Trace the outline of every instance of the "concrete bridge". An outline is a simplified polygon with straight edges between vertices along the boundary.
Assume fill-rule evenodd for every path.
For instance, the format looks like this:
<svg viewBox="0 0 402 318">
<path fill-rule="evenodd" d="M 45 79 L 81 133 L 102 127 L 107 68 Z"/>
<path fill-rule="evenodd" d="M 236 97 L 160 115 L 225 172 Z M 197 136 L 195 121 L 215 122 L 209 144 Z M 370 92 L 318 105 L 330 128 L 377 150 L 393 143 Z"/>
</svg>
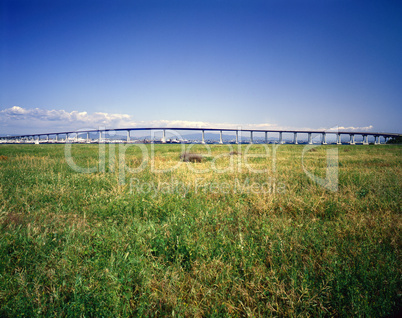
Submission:
<svg viewBox="0 0 402 318">
<path fill-rule="evenodd" d="M 159 141 L 162 143 L 167 143 L 166 132 L 190 131 L 201 132 L 201 143 L 205 143 L 205 132 L 219 132 L 219 143 L 223 145 L 223 132 L 235 133 L 235 144 L 241 142 L 240 138 L 245 132 L 249 137 L 249 143 L 253 143 L 256 133 L 263 133 L 265 143 L 268 143 L 269 134 L 278 134 L 278 139 L 273 143 L 284 143 L 283 134 L 291 134 L 293 138 L 291 143 L 298 144 L 298 135 L 303 134 L 307 134 L 307 144 L 314 144 L 313 135 L 319 136 L 319 141 L 314 143 L 327 144 L 327 136 L 331 135 L 335 136 L 335 144 L 341 144 L 342 135 L 349 137 L 347 143 L 353 145 L 357 143 L 355 136 L 362 136 L 361 144 L 369 144 L 370 135 L 374 140 L 374 144 L 386 143 L 390 137 L 401 137 L 402 135 L 397 133 L 393 133 L 342 131 L 329 131 L 313 130 L 309 131 L 303 130 L 271 130 L 249 129 L 194 128 L 185 128 L 175 127 L 169 128 L 165 127 L 155 128 L 128 128 L 106 129 L 70 131 L 52 133 L 30 134 L 18 135 L 14 136 L 0 137 L 0 143 L 52 143 L 79 142 L 89 143 L 94 141 L 90 136 L 95 134 L 99 137 L 95 140 L 100 143 L 108 141 L 105 138 L 106 133 L 117 133 L 122 132 L 126 133 L 126 142 L 131 142 L 131 138 L 130 133 L 137 131 L 147 131 L 155 136 L 155 132 L 163 133 Z M 78 139 L 80 135 L 86 137 Z"/>
</svg>

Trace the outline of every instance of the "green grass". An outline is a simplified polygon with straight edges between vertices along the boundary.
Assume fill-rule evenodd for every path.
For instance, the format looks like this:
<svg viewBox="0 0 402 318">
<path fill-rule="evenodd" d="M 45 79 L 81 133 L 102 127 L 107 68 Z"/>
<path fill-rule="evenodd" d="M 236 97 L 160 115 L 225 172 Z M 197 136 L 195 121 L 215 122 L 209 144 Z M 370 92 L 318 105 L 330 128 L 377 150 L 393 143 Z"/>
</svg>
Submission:
<svg viewBox="0 0 402 318">
<path fill-rule="evenodd" d="M 209 156 L 203 163 L 182 164 L 171 170 L 161 173 L 154 170 L 176 167 L 182 150 L 181 145 L 146 145 L 148 154 L 154 146 L 154 153 L 139 172 L 122 171 L 119 161 L 119 145 L 103 145 L 106 152 L 105 159 L 99 158 L 98 145 L 73 145 L 71 153 L 76 164 L 85 168 L 95 167 L 97 171 L 92 173 L 77 173 L 66 163 L 64 145 L 0 145 L 0 154 L 8 158 L 0 161 L 0 317 L 7 317 L 103 317 L 151 316 L 206 317 L 270 316 L 275 317 L 316 317 L 339 316 L 388 317 L 401 309 L 402 289 L 401 230 L 402 146 L 321 146 L 305 154 L 304 165 L 307 170 L 322 178 L 326 175 L 326 150 L 337 148 L 339 157 L 339 191 L 332 192 L 315 183 L 304 173 L 301 160 L 303 145 L 268 146 L 266 157 L 250 157 L 245 165 L 243 156 L 228 156 L 230 145 L 213 145 L 209 154 L 202 145 L 194 145 L 191 151 Z M 124 164 L 132 169 L 141 167 L 144 157 L 139 147 L 131 146 L 126 149 Z M 262 145 L 252 145 L 247 153 L 262 154 L 264 149 Z M 248 167 L 267 171 L 253 174 Z M 247 145 L 233 147 L 245 153 Z"/>
</svg>

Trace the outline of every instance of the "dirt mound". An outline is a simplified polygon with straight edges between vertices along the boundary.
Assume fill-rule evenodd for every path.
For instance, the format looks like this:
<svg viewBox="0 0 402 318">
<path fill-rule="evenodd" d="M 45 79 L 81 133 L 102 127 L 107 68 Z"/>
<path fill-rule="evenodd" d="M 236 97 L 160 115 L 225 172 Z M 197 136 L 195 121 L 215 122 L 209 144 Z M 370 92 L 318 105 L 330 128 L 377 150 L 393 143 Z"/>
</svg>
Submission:
<svg viewBox="0 0 402 318">
<path fill-rule="evenodd" d="M 199 154 L 191 153 L 183 153 L 180 157 L 181 160 L 185 162 L 202 162 L 203 158 L 203 156 Z"/>
<path fill-rule="evenodd" d="M 231 155 L 242 155 L 242 153 L 237 151 L 232 151 L 228 154 Z"/>
</svg>

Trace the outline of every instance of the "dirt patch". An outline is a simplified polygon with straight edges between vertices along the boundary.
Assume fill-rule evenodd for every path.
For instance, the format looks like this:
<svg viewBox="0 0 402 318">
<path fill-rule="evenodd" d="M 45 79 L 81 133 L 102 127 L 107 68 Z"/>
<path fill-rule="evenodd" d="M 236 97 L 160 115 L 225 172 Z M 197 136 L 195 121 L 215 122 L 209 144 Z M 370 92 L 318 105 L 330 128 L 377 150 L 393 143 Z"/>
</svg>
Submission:
<svg viewBox="0 0 402 318">
<path fill-rule="evenodd" d="M 0 161 L 3 161 L 8 160 L 8 157 L 3 155 L 0 155 Z"/>
<path fill-rule="evenodd" d="M 199 154 L 191 153 L 183 153 L 180 157 L 181 160 L 185 162 L 202 162 L 203 160 L 203 156 Z"/>
<path fill-rule="evenodd" d="M 8 226 L 13 225 L 17 226 L 19 225 L 23 225 L 26 223 L 24 217 L 20 214 L 11 212 L 10 214 L 9 212 L 1 222 L 4 226 Z"/>
</svg>

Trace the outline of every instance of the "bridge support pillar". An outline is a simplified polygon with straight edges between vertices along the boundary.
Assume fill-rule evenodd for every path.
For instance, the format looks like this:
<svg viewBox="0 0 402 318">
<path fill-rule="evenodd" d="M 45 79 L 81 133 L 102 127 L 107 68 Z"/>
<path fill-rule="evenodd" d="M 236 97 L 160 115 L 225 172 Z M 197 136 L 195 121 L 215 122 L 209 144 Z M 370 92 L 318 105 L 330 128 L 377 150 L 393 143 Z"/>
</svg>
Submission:
<svg viewBox="0 0 402 318">
<path fill-rule="evenodd" d="M 355 143 L 355 141 L 354 134 L 350 134 L 349 137 L 350 135 L 350 139 L 349 143 L 350 145 L 354 145 Z"/>
<path fill-rule="evenodd" d="M 167 130 L 163 129 L 162 137 L 161 141 L 162 143 L 166 143 L 166 131 Z"/>
<path fill-rule="evenodd" d="M 368 135 L 363 135 L 363 143 L 364 145 L 368 145 L 369 144 L 368 141 Z"/>
<path fill-rule="evenodd" d="M 102 143 L 102 131 L 99 131 L 99 143 Z"/>
<path fill-rule="evenodd" d="M 322 133 L 321 145 L 322 143 L 323 145 L 327 144 L 326 139 L 326 133 Z"/>
<path fill-rule="evenodd" d="M 279 144 L 283 144 L 283 136 L 282 132 L 279 132 Z"/>
<path fill-rule="evenodd" d="M 336 136 L 336 143 L 339 145 L 341 145 L 341 135 L 338 133 Z"/>
<path fill-rule="evenodd" d="M 308 144 L 313 144 L 312 137 L 312 133 L 308 133 Z"/>
<path fill-rule="evenodd" d="M 89 132 L 87 132 L 86 135 L 86 143 L 89 143 Z"/>
<path fill-rule="evenodd" d="M 298 144 L 298 137 L 296 131 L 294 134 L 293 142 L 294 144 Z"/>
<path fill-rule="evenodd" d="M 250 144 L 253 144 L 253 131 L 250 131 Z"/>
<path fill-rule="evenodd" d="M 205 132 L 206 131 L 202 130 L 202 144 L 205 144 Z"/>
<path fill-rule="evenodd" d="M 223 144 L 222 135 L 222 129 L 220 132 L 220 139 L 219 144 Z"/>
<path fill-rule="evenodd" d="M 58 136 L 60 135 L 56 134 L 55 137 L 55 141 L 58 142 Z"/>
<path fill-rule="evenodd" d="M 130 142 L 130 130 L 127 130 L 127 134 L 126 141 L 127 143 Z"/>
<path fill-rule="evenodd" d="M 239 140 L 238 135 L 239 131 L 237 129 L 236 132 L 236 144 L 238 144 Z"/>
<path fill-rule="evenodd" d="M 268 132 L 265 132 L 265 143 L 268 144 Z"/>
</svg>

